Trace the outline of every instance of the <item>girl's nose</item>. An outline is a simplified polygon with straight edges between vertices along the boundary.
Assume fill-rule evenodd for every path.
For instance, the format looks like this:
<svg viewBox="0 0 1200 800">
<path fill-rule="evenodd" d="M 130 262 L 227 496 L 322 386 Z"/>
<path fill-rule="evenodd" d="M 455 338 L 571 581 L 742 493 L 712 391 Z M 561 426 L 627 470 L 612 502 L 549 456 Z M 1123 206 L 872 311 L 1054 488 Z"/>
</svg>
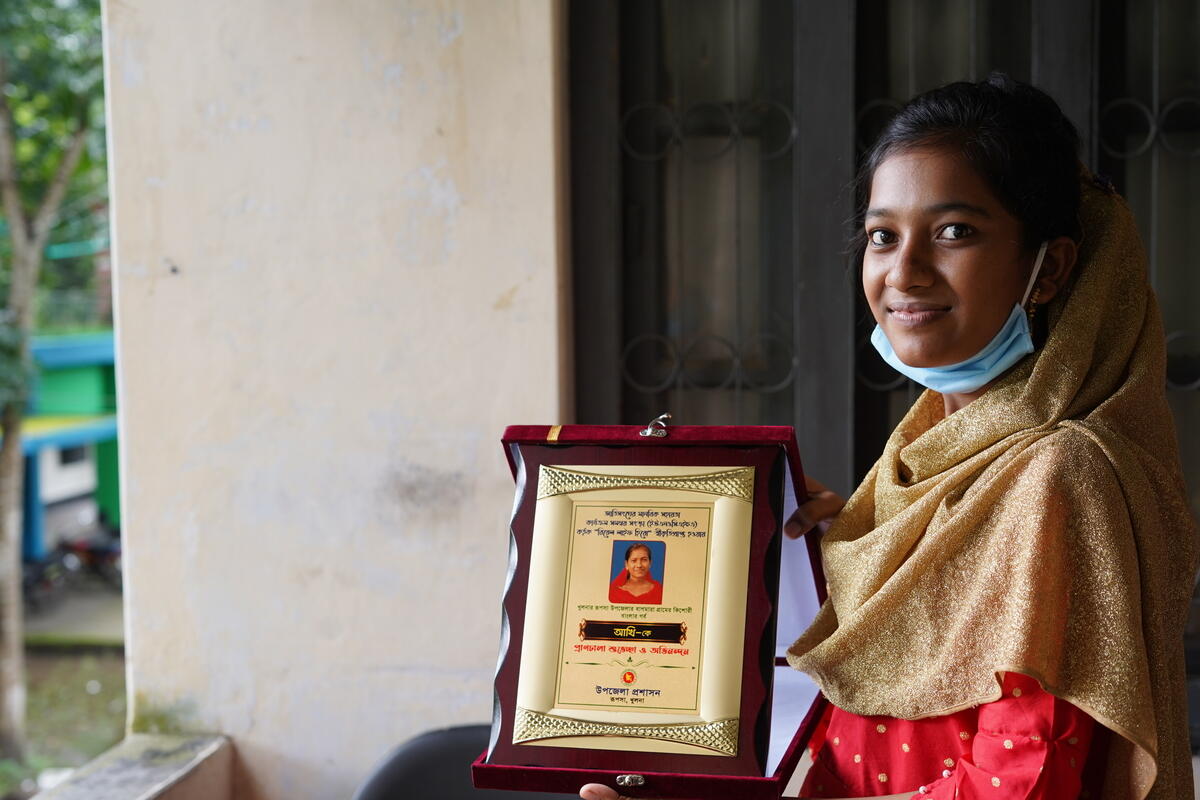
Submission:
<svg viewBox="0 0 1200 800">
<path fill-rule="evenodd" d="M 930 286 L 933 281 L 933 273 L 930 250 L 916 237 L 909 238 L 894 251 L 885 278 L 886 286 L 906 293 L 914 288 Z"/>
</svg>

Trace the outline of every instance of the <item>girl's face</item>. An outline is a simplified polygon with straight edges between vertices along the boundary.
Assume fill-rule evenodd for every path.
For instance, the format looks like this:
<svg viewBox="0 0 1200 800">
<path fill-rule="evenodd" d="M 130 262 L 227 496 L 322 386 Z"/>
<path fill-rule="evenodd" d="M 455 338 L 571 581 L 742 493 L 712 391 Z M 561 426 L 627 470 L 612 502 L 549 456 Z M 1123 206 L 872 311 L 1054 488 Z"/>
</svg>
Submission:
<svg viewBox="0 0 1200 800">
<path fill-rule="evenodd" d="M 639 580 L 643 578 L 648 574 L 650 566 L 650 558 L 649 549 L 640 547 L 633 549 L 625 563 L 630 578 Z"/>
<path fill-rule="evenodd" d="M 1025 289 L 1036 255 L 1022 250 L 1022 224 L 1003 207 L 981 177 L 957 154 L 940 148 L 919 148 L 894 154 L 881 163 L 874 174 L 864 223 L 868 240 L 862 271 L 863 287 L 872 312 L 901 361 L 915 367 L 945 366 L 964 361 L 982 350 L 1001 328 Z"/>
</svg>

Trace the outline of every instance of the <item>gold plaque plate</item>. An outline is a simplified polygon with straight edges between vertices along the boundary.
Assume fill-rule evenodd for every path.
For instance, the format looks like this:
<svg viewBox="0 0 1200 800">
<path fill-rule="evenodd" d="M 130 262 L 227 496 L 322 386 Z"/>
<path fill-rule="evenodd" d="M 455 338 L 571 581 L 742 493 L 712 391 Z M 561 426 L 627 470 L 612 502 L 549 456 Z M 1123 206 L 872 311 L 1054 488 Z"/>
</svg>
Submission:
<svg viewBox="0 0 1200 800">
<path fill-rule="evenodd" d="M 541 465 L 539 472 L 513 738 L 513 744 L 737 757 L 740 700 L 755 472 L 754 467 Z"/>
</svg>

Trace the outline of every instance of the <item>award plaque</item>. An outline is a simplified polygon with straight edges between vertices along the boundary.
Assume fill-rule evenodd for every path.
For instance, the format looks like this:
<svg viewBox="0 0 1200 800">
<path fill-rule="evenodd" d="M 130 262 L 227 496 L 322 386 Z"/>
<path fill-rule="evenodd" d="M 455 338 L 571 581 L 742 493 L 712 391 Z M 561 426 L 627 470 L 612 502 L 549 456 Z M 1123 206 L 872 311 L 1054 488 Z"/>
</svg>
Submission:
<svg viewBox="0 0 1200 800">
<path fill-rule="evenodd" d="M 791 427 L 667 427 L 661 418 L 648 426 L 520 426 L 507 428 L 503 441 L 516 484 L 492 734 L 488 750 L 472 767 L 476 787 L 574 792 L 585 782 L 603 782 L 630 796 L 779 798 L 794 773 L 822 701 L 810 690 L 798 728 L 788 732 L 786 747 L 771 738 L 781 546 L 785 506 L 806 495 L 794 433 Z M 819 559 L 805 556 L 820 588 Z"/>
</svg>

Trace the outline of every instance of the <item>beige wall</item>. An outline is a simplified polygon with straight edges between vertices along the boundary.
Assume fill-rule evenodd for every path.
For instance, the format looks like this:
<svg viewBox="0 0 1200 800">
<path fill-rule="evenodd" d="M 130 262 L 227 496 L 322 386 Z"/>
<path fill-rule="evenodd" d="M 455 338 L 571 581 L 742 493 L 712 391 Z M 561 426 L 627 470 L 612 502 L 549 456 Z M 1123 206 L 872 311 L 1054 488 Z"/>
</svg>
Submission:
<svg viewBox="0 0 1200 800">
<path fill-rule="evenodd" d="M 564 422 L 557 133 L 557 14 L 552 0 L 108 0 L 105 7 L 127 562 L 128 653 L 133 727 L 217 731 L 232 735 L 238 757 L 237 798 L 344 798 L 386 748 L 423 729 L 489 718 L 512 487 L 497 440 L 505 424 Z"/>
</svg>

